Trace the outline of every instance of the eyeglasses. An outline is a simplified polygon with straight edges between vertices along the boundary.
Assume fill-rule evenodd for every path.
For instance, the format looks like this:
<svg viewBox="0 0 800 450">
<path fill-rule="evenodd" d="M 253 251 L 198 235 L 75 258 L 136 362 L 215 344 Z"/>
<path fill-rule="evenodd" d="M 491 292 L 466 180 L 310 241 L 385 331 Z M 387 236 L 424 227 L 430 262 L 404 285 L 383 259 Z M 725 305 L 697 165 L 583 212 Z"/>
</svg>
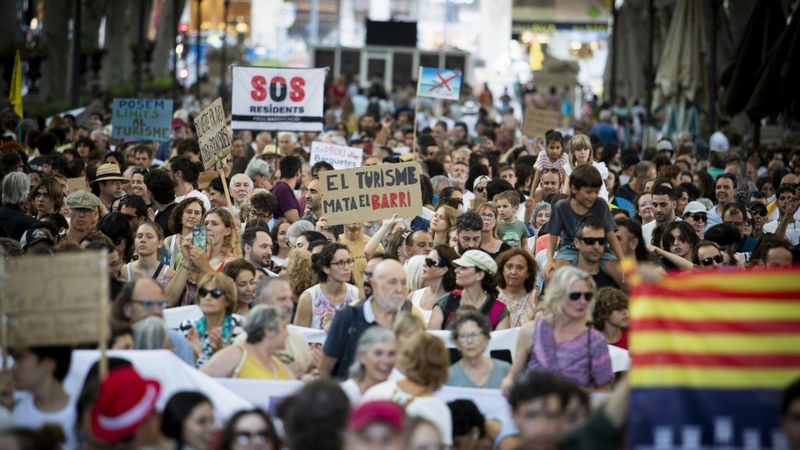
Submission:
<svg viewBox="0 0 800 450">
<path fill-rule="evenodd" d="M 740 221 L 725 221 L 724 223 L 732 227 L 738 227 L 742 226 L 744 222 Z"/>
<path fill-rule="evenodd" d="M 489 220 L 495 220 L 496 218 L 494 214 L 480 214 L 480 216 L 482 219 Z"/>
<path fill-rule="evenodd" d="M 70 213 L 71 215 L 80 216 L 87 216 L 97 211 L 93 209 L 76 208 L 72 207 L 74 208 L 70 208 Z"/>
<path fill-rule="evenodd" d="M 353 266 L 354 264 L 354 260 L 355 259 L 351 258 L 350 259 L 346 259 L 335 262 L 331 262 L 331 266 L 336 266 L 340 268 L 343 268 L 347 266 Z"/>
<path fill-rule="evenodd" d="M 594 293 L 586 291 L 588 292 L 573 292 L 569 293 L 568 298 L 572 301 L 577 301 L 582 298 L 582 297 L 586 299 L 587 302 L 591 302 Z"/>
<path fill-rule="evenodd" d="M 236 441 L 241 445 L 247 445 L 251 443 L 261 444 L 265 444 L 268 436 L 268 433 L 265 431 L 259 431 L 255 432 L 247 431 L 238 431 L 235 433 Z"/>
<path fill-rule="evenodd" d="M 224 295 L 225 295 L 225 291 L 221 288 L 217 288 L 210 290 L 208 290 L 204 288 L 199 288 L 198 293 L 198 294 L 201 298 L 205 297 L 210 294 L 214 299 L 218 299 Z"/>
<path fill-rule="evenodd" d="M 458 339 L 463 341 L 467 341 L 467 342 L 471 340 L 480 338 L 483 334 L 482 332 L 478 331 L 473 331 L 475 332 L 459 333 L 457 337 Z"/>
<path fill-rule="evenodd" d="M 251 210 L 250 212 L 250 216 L 254 218 L 259 218 L 264 219 L 271 218 L 272 215 L 259 211 L 255 210 Z"/>
<path fill-rule="evenodd" d="M 475 187 L 474 190 L 475 192 L 482 193 L 485 191 L 485 187 L 479 186 L 477 187 Z"/>
<path fill-rule="evenodd" d="M 724 260 L 723 255 L 719 254 L 713 257 L 708 257 L 701 260 L 700 262 L 702 266 L 710 266 L 714 264 L 716 262 L 717 264 L 721 264 Z"/>
<path fill-rule="evenodd" d="M 600 244 L 601 246 L 605 246 L 606 242 L 606 238 L 602 237 L 596 238 L 583 237 L 579 237 L 580 240 L 586 245 L 592 246 L 596 244 Z"/>
<path fill-rule="evenodd" d="M 132 302 L 140 304 L 143 308 L 148 310 L 153 309 L 165 309 L 168 303 L 166 300 L 145 300 L 133 299 Z"/>
<path fill-rule="evenodd" d="M 705 222 L 707 221 L 707 217 L 705 213 L 690 213 L 685 215 L 685 218 L 690 218 L 695 221 L 701 222 Z"/>
<path fill-rule="evenodd" d="M 429 258 L 425 258 L 425 263 L 427 267 L 436 267 L 440 268 L 445 267 L 445 262 L 443 261 L 434 261 L 433 259 Z"/>
</svg>

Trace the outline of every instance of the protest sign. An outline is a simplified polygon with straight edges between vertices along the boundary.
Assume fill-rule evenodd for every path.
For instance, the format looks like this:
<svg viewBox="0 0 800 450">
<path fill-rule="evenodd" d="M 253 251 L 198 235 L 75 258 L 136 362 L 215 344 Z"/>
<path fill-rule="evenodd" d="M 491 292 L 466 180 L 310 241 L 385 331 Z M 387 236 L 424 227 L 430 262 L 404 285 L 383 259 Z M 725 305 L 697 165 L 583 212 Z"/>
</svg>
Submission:
<svg viewBox="0 0 800 450">
<path fill-rule="evenodd" d="M 195 119 L 195 124 L 198 136 L 198 142 L 201 152 L 201 157 L 206 170 L 212 170 L 225 164 L 224 160 L 231 149 L 232 137 L 232 133 L 226 122 L 225 114 L 221 98 L 217 99 L 201 111 Z"/>
<path fill-rule="evenodd" d="M 281 131 L 322 131 L 323 123 L 323 104 L 326 69 L 307 69 L 244 67 L 233 67 L 232 118 L 231 126 L 235 129 L 247 129 Z"/>
<path fill-rule="evenodd" d="M 788 448 L 778 429 L 782 390 L 800 375 L 800 310 L 796 301 L 800 297 L 799 268 L 765 270 L 684 272 L 670 275 L 657 282 L 641 283 L 634 276 L 630 302 L 631 322 L 630 352 L 633 365 L 630 371 L 631 394 L 629 424 L 630 449 L 691 448 Z"/>
<path fill-rule="evenodd" d="M 66 195 L 82 190 L 86 191 L 90 191 L 89 187 L 87 186 L 86 181 L 84 177 L 78 177 L 74 178 L 67 178 L 67 185 L 69 192 L 64 194 Z"/>
<path fill-rule="evenodd" d="M 119 98 L 112 101 L 112 135 L 114 139 L 130 140 L 169 141 L 172 137 L 171 125 L 172 121 L 173 101 L 169 99 L 149 99 Z"/>
<path fill-rule="evenodd" d="M 544 137 L 547 131 L 558 127 L 559 113 L 557 112 L 528 107 L 526 110 L 522 130 L 523 134 L 530 137 Z"/>
<path fill-rule="evenodd" d="M 108 322 L 105 311 L 109 301 L 109 289 L 106 252 L 86 251 L 78 253 L 73 252 L 51 255 L 24 256 L 7 260 L 0 269 L 0 296 L 0 308 L 8 319 L 7 345 L 14 347 L 41 345 L 69 345 L 83 343 L 104 342 Z"/>
<path fill-rule="evenodd" d="M 311 166 L 321 161 L 325 161 L 329 163 L 336 169 L 342 169 L 359 167 L 362 163 L 363 153 L 363 149 L 338 145 L 316 141 L 311 144 L 310 163 Z"/>
<path fill-rule="evenodd" d="M 459 100 L 462 80 L 462 74 L 460 71 L 425 67 L 420 67 L 417 96 L 453 100 Z"/>
<path fill-rule="evenodd" d="M 410 218 L 422 213 L 422 203 L 420 183 L 420 168 L 416 162 L 410 162 L 321 172 L 320 174 L 321 196 L 323 205 L 323 215 L 331 225 L 384 219 L 396 214 L 400 217 Z"/>
</svg>

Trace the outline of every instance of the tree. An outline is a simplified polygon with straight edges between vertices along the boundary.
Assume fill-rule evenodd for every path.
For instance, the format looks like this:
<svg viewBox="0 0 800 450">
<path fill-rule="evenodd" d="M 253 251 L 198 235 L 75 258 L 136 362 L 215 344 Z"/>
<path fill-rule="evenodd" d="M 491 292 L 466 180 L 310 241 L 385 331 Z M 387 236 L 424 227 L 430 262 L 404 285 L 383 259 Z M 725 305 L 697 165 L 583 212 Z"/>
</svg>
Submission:
<svg viewBox="0 0 800 450">
<path fill-rule="evenodd" d="M 185 7 L 186 0 L 165 0 L 161 9 L 160 20 L 158 24 L 154 50 L 153 54 L 152 71 L 154 78 L 161 78 L 170 76 L 170 65 L 171 51 L 175 46 L 174 34 L 176 33 L 177 20 L 174 15 L 176 2 L 179 17 Z"/>
</svg>

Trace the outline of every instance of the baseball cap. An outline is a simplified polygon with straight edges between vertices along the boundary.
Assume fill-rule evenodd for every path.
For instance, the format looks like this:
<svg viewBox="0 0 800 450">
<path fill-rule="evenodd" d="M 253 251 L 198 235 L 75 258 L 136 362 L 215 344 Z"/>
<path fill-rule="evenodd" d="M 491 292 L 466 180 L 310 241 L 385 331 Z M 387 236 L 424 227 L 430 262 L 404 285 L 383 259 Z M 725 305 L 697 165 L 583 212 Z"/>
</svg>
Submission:
<svg viewBox="0 0 800 450">
<path fill-rule="evenodd" d="M 374 401 L 363 403 L 356 408 L 351 415 L 349 427 L 352 432 L 359 432 L 371 424 L 377 422 L 385 423 L 391 427 L 396 431 L 403 432 L 405 428 L 405 417 L 404 410 L 398 405 L 390 401 Z"/>
<path fill-rule="evenodd" d="M 640 161 L 639 157 L 636 155 L 627 155 L 627 156 L 622 157 L 621 162 L 623 169 L 633 166 L 639 163 Z"/>
<path fill-rule="evenodd" d="M 691 201 L 684 207 L 683 214 L 685 215 L 691 213 L 705 213 L 708 211 L 705 207 L 701 202 L 695 201 Z"/>
<path fill-rule="evenodd" d="M 476 250 L 468 250 L 459 258 L 451 262 L 455 265 L 463 267 L 474 267 L 484 271 L 493 275 L 497 272 L 497 267 L 496 263 L 489 254 L 481 250 Z"/>
<path fill-rule="evenodd" d="M 656 151 L 667 150 L 671 152 L 674 150 L 672 144 L 669 140 L 663 139 L 657 143 L 656 147 Z"/>
<path fill-rule="evenodd" d="M 26 231 L 23 235 L 20 241 L 20 245 L 22 249 L 26 249 L 28 247 L 43 241 L 47 241 L 50 246 L 54 244 L 52 237 L 46 229 L 40 228 L 33 228 Z"/>
<path fill-rule="evenodd" d="M 491 180 L 491 178 L 485 175 L 480 175 L 482 176 L 478 176 L 473 182 L 473 189 L 475 189 L 478 185 L 479 183 L 483 181 L 490 182 Z"/>
<path fill-rule="evenodd" d="M 155 409 L 160 391 L 160 382 L 153 380 L 148 380 L 141 377 L 132 366 L 127 366 L 113 369 L 100 386 L 100 392 L 91 409 L 91 428 L 93 435 L 104 441 L 111 442 L 119 442 L 131 436 Z"/>
<path fill-rule="evenodd" d="M 100 204 L 100 200 L 92 193 L 85 191 L 77 191 L 70 194 L 67 198 L 66 204 L 69 208 L 84 209 L 96 209 Z"/>
<path fill-rule="evenodd" d="M 753 213 L 757 211 L 762 215 L 766 215 L 768 214 L 768 210 L 766 206 L 762 203 L 758 201 L 752 201 L 747 204 L 747 209 Z"/>
</svg>

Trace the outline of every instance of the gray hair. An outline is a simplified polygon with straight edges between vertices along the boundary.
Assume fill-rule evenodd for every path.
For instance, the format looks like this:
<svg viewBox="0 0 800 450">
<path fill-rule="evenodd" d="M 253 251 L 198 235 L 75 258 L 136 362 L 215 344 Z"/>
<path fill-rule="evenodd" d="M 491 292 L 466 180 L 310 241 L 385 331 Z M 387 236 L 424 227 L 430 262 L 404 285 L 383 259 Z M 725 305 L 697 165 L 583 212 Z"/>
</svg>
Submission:
<svg viewBox="0 0 800 450">
<path fill-rule="evenodd" d="M 430 181 L 435 191 L 440 184 L 444 184 L 446 188 L 451 186 L 451 184 L 450 180 L 447 176 L 443 175 L 437 175 L 433 177 L 432 177 Z"/>
<path fill-rule="evenodd" d="M 287 235 L 290 247 L 294 247 L 297 239 L 303 232 L 308 231 L 314 231 L 315 227 L 312 223 L 306 220 L 299 220 L 290 225 L 287 231 Z"/>
<path fill-rule="evenodd" d="M 570 300 L 567 299 L 569 291 L 573 284 L 578 281 L 584 281 L 593 293 L 596 289 L 596 284 L 592 276 L 588 273 L 573 266 L 562 266 L 556 270 L 545 292 L 542 305 L 545 312 L 553 318 L 563 315 L 565 303 Z M 591 320 L 596 300 L 594 296 L 587 309 L 586 314 L 586 321 Z"/>
<path fill-rule="evenodd" d="M 261 159 L 255 158 L 247 165 L 245 170 L 245 174 L 252 179 L 255 175 L 266 176 L 269 174 L 269 164 L 265 161 Z"/>
<path fill-rule="evenodd" d="M 274 305 L 267 305 L 261 304 L 252 309 L 246 317 L 242 327 L 247 334 L 247 343 L 254 344 L 262 341 L 267 332 L 279 332 L 284 323 L 288 319 L 288 315 L 284 309 Z"/>
<path fill-rule="evenodd" d="M 273 282 L 280 281 L 284 282 L 290 285 L 289 279 L 283 276 L 277 277 L 266 276 L 259 281 L 256 287 L 255 294 L 256 301 L 260 298 L 266 299 L 269 295 L 270 286 Z"/>
<path fill-rule="evenodd" d="M 361 336 L 358 341 L 356 352 L 357 356 L 367 353 L 373 346 L 387 342 L 395 342 L 396 340 L 394 333 L 391 329 L 379 326 L 372 326 L 365 331 Z M 366 374 L 366 369 L 356 356 L 356 361 L 349 367 L 349 377 L 355 380 L 362 380 Z"/>
<path fill-rule="evenodd" d="M 31 186 L 31 181 L 27 174 L 20 172 L 11 172 L 3 178 L 2 189 L 2 200 L 4 204 L 15 205 L 20 205 L 27 199 Z"/>
<path fill-rule="evenodd" d="M 163 318 L 150 316 L 133 324 L 132 329 L 133 327 L 134 348 L 138 350 L 149 350 L 164 349 L 166 340 L 168 336 L 166 323 Z"/>
</svg>

